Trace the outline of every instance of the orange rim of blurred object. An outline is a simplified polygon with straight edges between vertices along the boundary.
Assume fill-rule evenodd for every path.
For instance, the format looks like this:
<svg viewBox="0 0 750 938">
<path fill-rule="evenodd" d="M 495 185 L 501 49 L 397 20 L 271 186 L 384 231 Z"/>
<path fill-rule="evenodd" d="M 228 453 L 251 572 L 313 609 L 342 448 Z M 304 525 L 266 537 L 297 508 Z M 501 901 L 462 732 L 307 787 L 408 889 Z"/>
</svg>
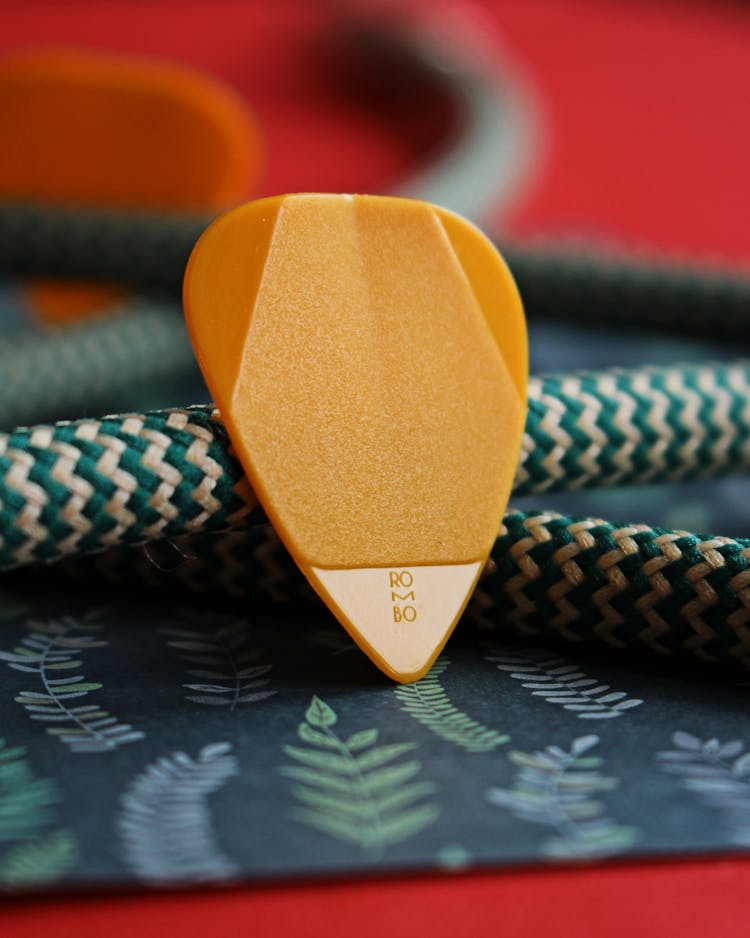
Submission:
<svg viewBox="0 0 750 938">
<path fill-rule="evenodd" d="M 135 56 L 62 48 L 29 50 L 6 55 L 0 62 L 0 198 L 135 210 L 206 211 L 222 209 L 243 200 L 255 190 L 262 172 L 263 150 L 259 128 L 242 98 L 218 79 L 181 64 Z M 123 295 L 121 289 L 107 285 L 42 281 L 29 286 L 29 299 L 34 312 L 46 320 L 65 321 L 100 309 Z"/>
</svg>

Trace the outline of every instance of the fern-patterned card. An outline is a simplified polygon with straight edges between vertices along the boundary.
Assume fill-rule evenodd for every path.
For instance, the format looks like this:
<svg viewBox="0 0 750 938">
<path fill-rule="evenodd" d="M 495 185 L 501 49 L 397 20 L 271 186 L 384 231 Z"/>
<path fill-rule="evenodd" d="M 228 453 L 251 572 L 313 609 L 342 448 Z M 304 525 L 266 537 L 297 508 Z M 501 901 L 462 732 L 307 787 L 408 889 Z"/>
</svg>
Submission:
<svg viewBox="0 0 750 938">
<path fill-rule="evenodd" d="M 480 865 L 604 860 L 623 856 L 742 850 L 750 847 L 750 726 L 746 717 L 750 683 L 728 683 L 726 677 L 533 645 L 512 644 L 465 621 L 428 675 L 415 685 L 397 686 L 378 673 L 327 614 L 275 609 L 248 613 L 220 604 L 180 608 L 149 601 L 53 592 L 42 598 L 6 585 L 0 608 L 0 885 L 5 889 L 136 884 L 153 886 L 393 869 L 457 869 Z"/>
</svg>

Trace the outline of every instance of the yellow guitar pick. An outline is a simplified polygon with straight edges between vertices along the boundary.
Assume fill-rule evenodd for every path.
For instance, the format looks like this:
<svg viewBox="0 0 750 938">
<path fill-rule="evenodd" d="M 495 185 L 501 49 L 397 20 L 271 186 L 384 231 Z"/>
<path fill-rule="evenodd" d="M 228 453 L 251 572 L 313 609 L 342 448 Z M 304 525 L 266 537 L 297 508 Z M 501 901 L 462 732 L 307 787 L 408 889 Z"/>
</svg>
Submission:
<svg viewBox="0 0 750 938">
<path fill-rule="evenodd" d="M 499 529 L 516 468 L 525 416 L 527 354 L 524 317 L 517 289 L 500 255 L 481 232 L 458 215 L 422 202 L 388 197 L 304 194 L 262 199 L 230 211 L 211 225 L 194 249 L 185 277 L 184 300 L 188 327 L 200 365 L 246 473 L 271 522 L 305 576 L 357 643 L 386 674 L 404 683 L 423 676 L 446 641 L 468 601 Z"/>
</svg>

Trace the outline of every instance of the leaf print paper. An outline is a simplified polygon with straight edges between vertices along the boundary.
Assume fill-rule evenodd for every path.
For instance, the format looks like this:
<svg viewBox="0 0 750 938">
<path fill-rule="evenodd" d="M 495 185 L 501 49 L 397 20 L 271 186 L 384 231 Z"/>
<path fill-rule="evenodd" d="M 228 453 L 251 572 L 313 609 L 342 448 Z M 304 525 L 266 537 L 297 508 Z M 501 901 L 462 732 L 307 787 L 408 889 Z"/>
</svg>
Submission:
<svg viewBox="0 0 750 938">
<path fill-rule="evenodd" d="M 431 797 L 435 791 L 434 784 L 418 779 L 422 764 L 409 756 L 417 746 L 408 742 L 377 745 L 380 734 L 377 728 L 363 729 L 347 735 L 334 731 L 339 716 L 325 701 L 314 695 L 296 734 L 303 745 L 284 745 L 283 750 L 296 764 L 282 767 L 279 772 L 296 783 L 290 790 L 299 805 L 290 812 L 295 820 L 330 836 L 357 846 L 373 858 L 379 858 L 386 847 L 415 835 L 435 821 L 441 812 Z"/>
<path fill-rule="evenodd" d="M 520 819 L 548 827 L 555 833 L 541 844 L 541 852 L 549 857 L 566 858 L 587 858 L 611 855 L 625 851 L 639 839 L 639 832 L 635 827 L 622 826 L 605 815 L 605 806 L 595 797 L 618 786 L 617 780 L 600 774 L 602 759 L 589 754 L 600 741 L 596 735 L 575 738 L 568 750 L 552 745 L 532 754 L 513 752 L 508 757 L 519 769 L 513 789 L 492 788 L 487 793 L 487 799 L 494 805 L 506 808 Z"/>
<path fill-rule="evenodd" d="M 55 819 L 53 807 L 61 800 L 58 787 L 52 780 L 35 778 L 26 758 L 26 749 L 22 747 L 7 747 L 5 741 L 0 739 L 0 844 L 33 836 Z"/>
<path fill-rule="evenodd" d="M 534 647 L 535 661 L 515 643 L 493 640 L 494 653 L 486 651 L 470 625 L 458 632 L 432 672 L 414 687 L 399 688 L 374 672 L 357 651 L 334 653 L 351 641 L 320 643 L 318 632 L 334 632 L 329 613 L 254 607 L 250 618 L 239 606 L 217 599 L 185 609 L 164 591 L 118 601 L 110 591 L 105 619 L 100 599 L 76 588 L 75 594 L 23 591 L 29 609 L 0 628 L 0 735 L 8 740 L 0 749 L 0 889 L 119 888 L 345 875 L 539 863 L 555 858 L 589 859 L 732 851 L 748 846 L 747 692 L 730 678 L 591 652 Z M 44 694 L 38 658 L 49 640 L 48 663 L 75 666 L 47 669 L 53 691 L 67 711 L 100 705 L 145 738 L 87 757 L 46 730 L 75 726 Z M 648 701 L 599 720 L 578 714 L 607 712 L 624 701 Z M 569 710 L 571 684 L 588 681 L 571 689 L 597 709 Z M 236 699 L 236 706 L 204 703 L 186 698 Z M 681 725 L 701 727 L 694 735 L 673 733 Z M 550 681 L 537 681 L 528 666 L 540 668 Z M 722 726 L 718 742 L 703 727 Z M 270 694 L 254 703 L 240 696 Z M 625 692 L 626 697 L 602 702 L 600 698 Z M 487 663 L 486 653 L 505 660 Z M 664 749 L 671 758 L 654 759 Z"/>
<path fill-rule="evenodd" d="M 53 780 L 37 778 L 30 767 L 24 747 L 7 747 L 4 740 L 0 740 L 0 885 L 3 889 L 26 887 L 55 881 L 74 865 L 77 857 L 76 838 L 66 830 L 44 831 L 57 821 L 57 805 L 62 799 L 57 785 Z"/>
<path fill-rule="evenodd" d="M 98 705 L 78 703 L 83 698 L 102 687 L 101 683 L 87 682 L 80 670 L 83 666 L 81 658 L 87 651 L 106 647 L 107 642 L 94 637 L 101 628 L 97 612 L 83 619 L 67 616 L 47 621 L 28 621 L 27 626 L 30 632 L 12 652 L 0 652 L 0 660 L 6 661 L 13 670 L 36 676 L 38 682 L 33 689 L 24 690 L 14 699 L 26 709 L 32 721 L 44 723 L 46 732 L 58 739 L 76 753 L 98 753 L 116 749 L 123 744 L 144 739 L 144 733 L 127 724 L 122 724 Z"/>
<path fill-rule="evenodd" d="M 356 644 L 342 628 L 333 629 L 329 627 L 312 629 L 306 636 L 307 640 L 325 650 L 333 657 L 359 651 Z"/>
<path fill-rule="evenodd" d="M 182 686 L 191 693 L 186 695 L 186 700 L 206 706 L 223 707 L 232 710 L 243 704 L 256 703 L 273 695 L 276 691 L 268 688 L 271 665 L 260 662 L 263 651 L 251 646 L 248 623 L 240 619 L 202 620 L 190 614 L 189 620 L 195 624 L 192 628 L 176 627 L 164 628 L 159 631 L 170 638 L 169 645 L 178 651 L 181 660 L 193 666 L 187 669 L 187 673 L 194 681 Z"/>
<path fill-rule="evenodd" d="M 28 607 L 22 602 L 4 590 L 0 590 L 0 621 L 10 620 L 28 612 Z"/>
<path fill-rule="evenodd" d="M 414 683 L 393 688 L 404 710 L 439 737 L 471 752 L 489 752 L 508 741 L 509 737 L 479 723 L 458 709 L 449 699 L 440 680 L 450 664 L 450 658 L 441 655 L 425 677 Z"/>
<path fill-rule="evenodd" d="M 195 759 L 182 752 L 175 752 L 150 765 L 138 776 L 122 799 L 122 810 L 117 820 L 117 824 L 124 860 L 140 880 L 153 883 L 219 881 L 231 878 L 236 874 L 236 867 L 220 850 L 213 831 L 208 799 L 239 773 L 238 764 L 229 744 L 217 743 L 204 747 Z"/>
<path fill-rule="evenodd" d="M 610 719 L 622 716 L 625 712 L 642 704 L 642 699 L 630 698 L 625 691 L 613 691 L 610 686 L 586 675 L 574 662 L 553 652 L 533 648 L 508 652 L 497 653 L 487 657 L 488 661 L 495 662 L 500 670 L 509 673 L 510 677 L 521 682 L 521 686 L 531 691 L 534 696 L 573 712 L 581 719 L 596 720 Z"/>
<path fill-rule="evenodd" d="M 47 885 L 55 882 L 68 870 L 74 866 L 78 857 L 78 846 L 75 838 L 69 831 L 59 830 L 31 842 L 20 844 L 7 852 L 0 860 L 0 883 L 5 889 Z"/>
<path fill-rule="evenodd" d="M 704 804 L 721 812 L 728 837 L 732 843 L 743 846 L 750 846 L 750 754 L 741 740 L 733 740 L 722 743 L 715 738 L 704 741 L 686 732 L 676 732 L 672 738 L 674 749 L 658 753 L 657 757 L 664 771 L 680 776 L 684 787 L 699 797 Z"/>
</svg>

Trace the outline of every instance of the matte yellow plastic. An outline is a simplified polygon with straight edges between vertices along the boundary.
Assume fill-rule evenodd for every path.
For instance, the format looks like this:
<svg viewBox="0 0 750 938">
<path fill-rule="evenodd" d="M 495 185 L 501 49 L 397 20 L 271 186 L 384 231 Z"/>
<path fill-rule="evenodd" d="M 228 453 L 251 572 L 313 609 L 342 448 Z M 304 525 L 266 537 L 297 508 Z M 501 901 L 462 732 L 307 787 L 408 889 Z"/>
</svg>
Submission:
<svg viewBox="0 0 750 938">
<path fill-rule="evenodd" d="M 141 210 L 165 209 L 200 212 L 222 209 L 247 197 L 257 183 L 261 170 L 262 150 L 258 128 L 241 99 L 217 79 L 180 64 L 136 56 L 66 48 L 41 48 L 12 53 L 0 59 L 0 198 Z M 39 281 L 30 287 L 31 306 L 47 319 L 60 321 L 98 310 L 122 296 L 122 291 L 110 286 Z"/>
<path fill-rule="evenodd" d="M 512 277 L 496 250 L 478 229 L 450 212 L 418 201 L 384 197 L 301 194 L 261 200 L 231 211 L 213 223 L 196 245 L 186 273 L 184 297 L 188 326 L 199 361 L 243 465 L 264 508 L 296 562 L 345 627 L 382 670 L 400 681 L 416 680 L 426 672 L 460 616 L 496 537 L 515 472 L 525 416 L 526 342 L 522 308 Z"/>
</svg>

